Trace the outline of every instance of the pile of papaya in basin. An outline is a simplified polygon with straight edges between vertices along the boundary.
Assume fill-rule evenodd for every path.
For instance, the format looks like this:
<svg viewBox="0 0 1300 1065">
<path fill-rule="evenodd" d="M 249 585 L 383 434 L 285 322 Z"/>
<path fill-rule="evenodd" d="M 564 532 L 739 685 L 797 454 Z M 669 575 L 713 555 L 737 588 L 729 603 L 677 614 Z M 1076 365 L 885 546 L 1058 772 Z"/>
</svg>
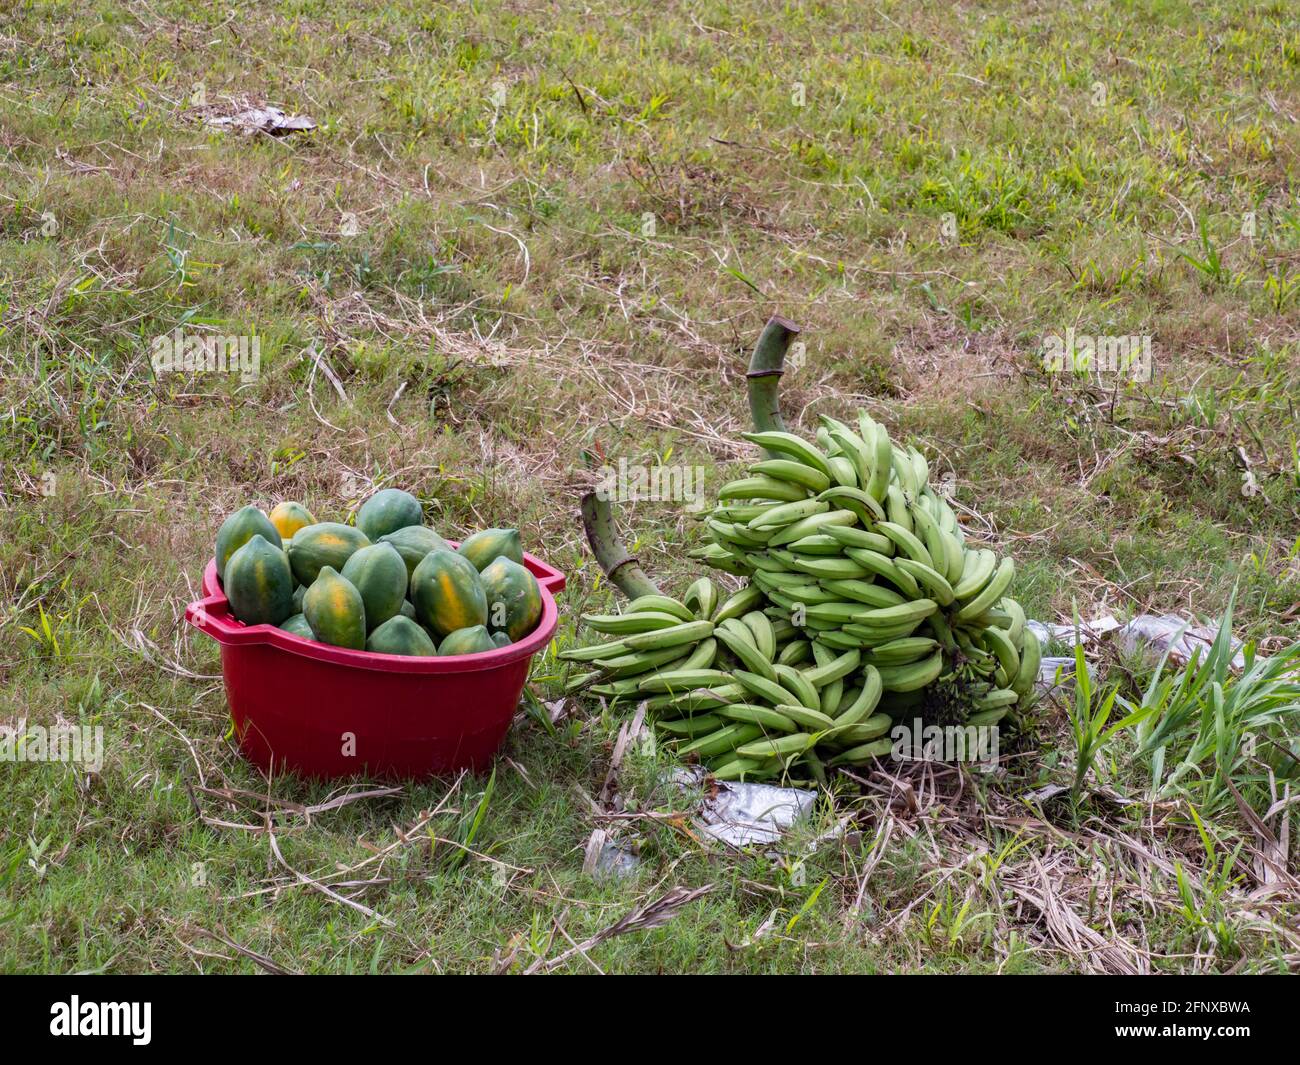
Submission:
<svg viewBox="0 0 1300 1065">
<path fill-rule="evenodd" d="M 494 528 L 474 533 L 455 548 L 424 523 L 421 501 L 402 489 L 388 488 L 369 497 L 357 512 L 355 525 L 318 520 L 299 502 L 283 501 L 268 514 L 251 504 L 228 516 L 217 534 L 215 549 L 217 571 L 234 616 L 246 624 L 273 624 L 301 638 L 352 649 L 407 656 L 482 654 L 518 641 L 534 630 L 542 614 L 539 582 L 523 564 L 523 549 L 517 530 Z"/>
</svg>

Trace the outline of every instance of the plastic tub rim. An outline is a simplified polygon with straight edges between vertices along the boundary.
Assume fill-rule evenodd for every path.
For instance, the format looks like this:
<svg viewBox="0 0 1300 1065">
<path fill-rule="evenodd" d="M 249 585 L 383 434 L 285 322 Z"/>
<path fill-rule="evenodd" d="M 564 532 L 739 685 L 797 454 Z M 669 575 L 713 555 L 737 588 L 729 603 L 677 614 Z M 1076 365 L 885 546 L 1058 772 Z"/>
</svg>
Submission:
<svg viewBox="0 0 1300 1065">
<path fill-rule="evenodd" d="M 565 575 L 534 556 L 524 553 L 524 564 L 537 578 L 541 592 L 542 614 L 535 629 L 522 639 L 503 648 L 471 654 L 447 656 L 406 656 L 342 648 L 298 636 L 269 623 L 246 625 L 232 616 L 228 600 L 217 579 L 215 559 L 209 560 L 204 572 L 202 586 L 204 598 L 188 604 L 184 619 L 225 646 L 264 644 L 304 658 L 378 672 L 435 675 L 469 673 L 490 670 L 533 656 L 548 644 L 558 624 L 558 609 L 554 597 L 565 585 Z"/>
</svg>

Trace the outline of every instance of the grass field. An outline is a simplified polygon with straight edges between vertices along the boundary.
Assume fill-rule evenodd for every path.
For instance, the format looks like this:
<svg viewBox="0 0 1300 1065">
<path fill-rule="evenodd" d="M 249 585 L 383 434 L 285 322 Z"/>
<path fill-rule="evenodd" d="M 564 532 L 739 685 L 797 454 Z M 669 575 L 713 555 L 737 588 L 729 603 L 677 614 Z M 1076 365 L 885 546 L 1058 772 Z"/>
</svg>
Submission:
<svg viewBox="0 0 1300 1065">
<path fill-rule="evenodd" d="M 924 450 L 985 538 L 1018 560 L 1017 596 L 1045 622 L 1114 611 L 1218 615 L 1237 585 L 1236 631 L 1276 652 L 1300 618 L 1300 20 L 1282 0 L 805 4 L 736 0 L 655 5 L 307 0 L 199 5 L 168 0 L 15 0 L 0 13 L 0 723 L 103 725 L 103 767 L 0 761 L 0 970 L 61 972 L 452 971 L 775 972 L 1281 971 L 1300 968 L 1294 807 L 1270 816 L 1282 868 L 1259 861 L 1260 834 L 1235 805 L 1203 819 L 1184 801 L 1151 802 L 1125 736 L 1098 760 L 1082 807 L 1039 806 L 1028 792 L 1072 777 L 1075 754 L 1061 703 L 1044 702 L 1002 776 L 919 772 L 838 783 L 779 851 L 731 854 L 705 846 L 662 776 L 672 759 L 633 747 L 615 772 L 622 810 L 601 804 L 622 715 L 560 698 L 559 663 L 581 609 L 615 604 L 583 542 L 577 515 L 581 448 L 597 445 L 611 464 L 702 466 L 710 492 L 743 468 L 747 352 L 772 312 L 799 322 L 805 347 L 782 385 L 786 419 L 805 428 L 860 407 Z M 439 781 L 309 814 L 332 789 L 261 778 L 233 747 L 215 646 L 182 623 L 223 516 L 245 503 L 295 499 L 336 520 L 389 483 L 417 491 L 443 534 L 507 524 L 571 578 L 555 646 L 534 668 L 533 689 L 559 717 L 553 728 L 522 712 L 493 777 Z M 683 555 L 702 535 L 680 504 L 644 502 L 620 510 L 644 566 L 675 589 L 697 574 Z M 155 374 L 150 345 L 176 329 L 259 338 L 260 374 Z M 1154 377 L 1043 372 L 1045 339 L 1077 335 L 1150 337 Z M 253 102 L 312 117 L 314 133 L 243 137 L 205 124 Z M 641 866 L 624 880 L 583 874 L 584 846 L 597 827 L 640 852 Z M 667 894 L 665 923 L 573 948 Z M 1099 665 L 1131 692 L 1144 667 L 1109 656 Z M 331 898 L 291 872 L 336 885 Z"/>
</svg>

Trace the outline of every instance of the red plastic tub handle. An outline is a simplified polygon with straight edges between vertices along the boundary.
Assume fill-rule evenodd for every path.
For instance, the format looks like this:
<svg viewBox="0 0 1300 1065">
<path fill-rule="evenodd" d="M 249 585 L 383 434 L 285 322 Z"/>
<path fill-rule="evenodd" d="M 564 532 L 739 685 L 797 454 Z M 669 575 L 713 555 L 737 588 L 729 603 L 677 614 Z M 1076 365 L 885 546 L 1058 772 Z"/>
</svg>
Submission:
<svg viewBox="0 0 1300 1065">
<path fill-rule="evenodd" d="M 566 585 L 566 576 L 538 559 L 526 555 L 534 564 L 534 568 L 546 571 L 536 573 L 539 585 L 555 595 L 563 591 Z"/>
<path fill-rule="evenodd" d="M 189 604 L 185 612 L 185 619 L 201 631 L 213 637 L 223 644 L 234 645 L 267 642 L 260 627 L 246 626 L 230 616 L 228 600 L 224 594 L 217 594 Z"/>
</svg>

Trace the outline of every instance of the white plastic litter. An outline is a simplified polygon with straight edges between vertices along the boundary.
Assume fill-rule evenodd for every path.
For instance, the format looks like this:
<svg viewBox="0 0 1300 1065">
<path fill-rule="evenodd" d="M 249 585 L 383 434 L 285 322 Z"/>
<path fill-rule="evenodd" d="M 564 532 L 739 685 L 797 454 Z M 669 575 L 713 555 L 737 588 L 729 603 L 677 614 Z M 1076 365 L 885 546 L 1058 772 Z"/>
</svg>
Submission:
<svg viewBox="0 0 1300 1065">
<path fill-rule="evenodd" d="M 604 829 L 595 829 L 586 846 L 583 869 L 585 874 L 597 879 L 610 878 L 622 878 L 632 875 L 640 865 L 640 857 L 610 837 Z"/>
<path fill-rule="evenodd" d="M 816 799 L 815 791 L 757 783 L 716 782 L 717 793 L 703 797 L 697 816 L 698 825 L 705 834 L 737 848 L 775 843 L 792 826 L 809 815 Z M 684 789 L 700 788 L 709 774 L 701 767 L 689 767 L 674 771 L 672 780 Z"/>
<path fill-rule="evenodd" d="M 1149 649 L 1161 655 L 1168 647 L 1170 660 L 1180 665 L 1185 664 L 1198 647 L 1203 659 L 1218 634 L 1218 622 L 1208 626 L 1195 625 L 1182 618 L 1171 615 L 1139 615 L 1120 628 L 1115 639 L 1125 651 L 1135 652 L 1140 649 Z M 1235 652 L 1232 663 L 1235 668 L 1244 668 L 1244 656 L 1241 651 L 1242 643 L 1234 638 L 1230 641 Z"/>
<path fill-rule="evenodd" d="M 1028 627 L 1038 635 L 1041 643 L 1046 647 L 1051 640 L 1073 648 L 1076 642 L 1076 631 L 1073 623 L 1052 624 L 1031 620 L 1027 622 Z M 1121 627 L 1121 623 L 1110 614 L 1105 617 L 1088 621 L 1080 621 L 1078 633 L 1079 639 L 1085 646 L 1112 631 Z"/>
<path fill-rule="evenodd" d="M 1035 686 L 1040 695 L 1046 695 L 1058 690 L 1063 691 L 1068 687 L 1072 687 L 1076 668 L 1075 658 L 1070 657 L 1044 657 L 1040 663 L 1039 673 Z M 1088 664 L 1089 676 L 1095 677 L 1095 671 Z"/>
<path fill-rule="evenodd" d="M 288 115 L 276 106 L 251 107 L 230 115 L 205 118 L 206 123 L 214 127 L 235 130 L 245 135 L 263 133 L 273 136 L 284 136 L 292 133 L 316 130 L 316 122 L 307 116 Z"/>
<path fill-rule="evenodd" d="M 1216 637 L 1218 625 L 1200 626 L 1174 615 L 1157 616 L 1143 614 L 1123 624 L 1112 615 L 1079 623 L 1078 641 L 1087 647 L 1103 636 L 1110 636 L 1120 648 L 1131 653 L 1146 649 L 1159 656 L 1170 647 L 1170 660 L 1179 665 L 1185 664 L 1198 646 L 1204 656 Z M 1071 657 L 1043 657 L 1036 686 L 1041 695 L 1063 688 L 1075 672 L 1075 660 Z M 1051 640 L 1072 648 L 1076 645 L 1076 631 L 1073 623 L 1050 624 L 1031 619 L 1026 626 L 1038 636 L 1045 651 Z M 1245 665 L 1240 641 L 1232 640 L 1236 653 L 1232 663 L 1237 669 Z M 1061 670 L 1061 681 L 1057 682 L 1057 669 Z M 1096 674 L 1090 665 L 1089 674 L 1095 678 Z"/>
<path fill-rule="evenodd" d="M 1035 686 L 1036 691 L 1043 696 L 1072 687 L 1076 664 L 1074 656 L 1050 657 L 1045 655 L 1041 660 Z M 1038 638 L 1045 653 L 1051 640 L 1062 642 L 1071 647 L 1075 645 L 1075 629 L 1073 625 L 1051 625 L 1029 619 L 1027 626 Z M 1081 623 L 1079 629 L 1080 641 L 1086 646 L 1089 641 L 1117 627 L 1119 623 L 1110 616 L 1097 622 Z M 1096 677 L 1093 669 L 1089 666 L 1089 677 Z"/>
</svg>

